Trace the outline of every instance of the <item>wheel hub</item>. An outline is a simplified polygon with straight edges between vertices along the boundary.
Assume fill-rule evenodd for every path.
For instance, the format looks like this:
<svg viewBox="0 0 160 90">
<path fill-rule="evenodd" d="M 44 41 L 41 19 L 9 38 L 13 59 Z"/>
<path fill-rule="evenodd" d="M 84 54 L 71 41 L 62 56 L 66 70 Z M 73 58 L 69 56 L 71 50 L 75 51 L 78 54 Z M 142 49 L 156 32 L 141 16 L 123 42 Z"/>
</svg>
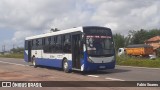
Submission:
<svg viewBox="0 0 160 90">
<path fill-rule="evenodd" d="M 64 65 L 65 70 L 68 66 L 68 63 L 66 61 L 64 64 Z"/>
</svg>

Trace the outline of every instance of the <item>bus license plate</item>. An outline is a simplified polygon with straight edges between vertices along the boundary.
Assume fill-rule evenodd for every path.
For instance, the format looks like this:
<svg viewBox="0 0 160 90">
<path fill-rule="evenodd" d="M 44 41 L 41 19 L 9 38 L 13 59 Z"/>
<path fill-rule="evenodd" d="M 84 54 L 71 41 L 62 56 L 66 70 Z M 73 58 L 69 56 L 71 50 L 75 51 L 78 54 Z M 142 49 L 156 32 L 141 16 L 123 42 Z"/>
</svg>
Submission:
<svg viewBox="0 0 160 90">
<path fill-rule="evenodd" d="M 104 69 L 106 67 L 104 66 L 99 66 L 100 69 Z"/>
</svg>

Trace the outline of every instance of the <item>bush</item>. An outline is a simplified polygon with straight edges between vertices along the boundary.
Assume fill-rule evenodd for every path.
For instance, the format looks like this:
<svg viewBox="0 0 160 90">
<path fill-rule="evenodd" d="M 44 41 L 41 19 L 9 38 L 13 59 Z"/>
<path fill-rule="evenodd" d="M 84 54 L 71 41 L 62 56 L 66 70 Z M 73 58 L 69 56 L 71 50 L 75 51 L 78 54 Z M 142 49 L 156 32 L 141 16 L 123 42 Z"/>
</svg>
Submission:
<svg viewBox="0 0 160 90">
<path fill-rule="evenodd" d="M 22 53 L 10 53 L 12 54 L 0 55 L 0 57 L 9 58 L 23 58 L 24 56 L 24 54 Z"/>
<path fill-rule="evenodd" d="M 149 67 L 160 68 L 160 58 L 158 58 L 154 60 L 146 59 L 148 58 L 136 57 L 122 56 L 118 57 L 120 56 L 117 56 L 117 65 L 133 66 L 145 67 Z"/>
<path fill-rule="evenodd" d="M 160 57 L 160 49 L 159 47 L 156 51 L 157 57 Z"/>
</svg>

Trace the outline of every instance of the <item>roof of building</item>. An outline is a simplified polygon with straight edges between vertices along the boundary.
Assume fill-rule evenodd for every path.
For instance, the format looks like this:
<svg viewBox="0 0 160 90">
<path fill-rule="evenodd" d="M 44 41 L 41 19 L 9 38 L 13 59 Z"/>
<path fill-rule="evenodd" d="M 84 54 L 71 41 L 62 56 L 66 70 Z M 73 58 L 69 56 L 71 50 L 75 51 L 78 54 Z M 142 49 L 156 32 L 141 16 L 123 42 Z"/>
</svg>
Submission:
<svg viewBox="0 0 160 90">
<path fill-rule="evenodd" d="M 152 47 L 152 46 L 145 44 L 134 44 L 132 45 L 128 45 L 127 48 L 147 48 Z"/>
<path fill-rule="evenodd" d="M 160 36 L 156 36 L 154 37 L 153 37 L 145 41 L 146 42 L 159 41 L 160 41 Z"/>
</svg>

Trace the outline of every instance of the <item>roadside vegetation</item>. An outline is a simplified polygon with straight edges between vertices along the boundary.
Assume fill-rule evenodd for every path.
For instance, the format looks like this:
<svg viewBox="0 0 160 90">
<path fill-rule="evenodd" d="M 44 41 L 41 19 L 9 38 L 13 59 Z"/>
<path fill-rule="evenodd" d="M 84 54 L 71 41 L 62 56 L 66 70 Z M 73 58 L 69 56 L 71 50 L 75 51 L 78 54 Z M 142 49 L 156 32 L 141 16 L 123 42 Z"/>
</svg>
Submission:
<svg viewBox="0 0 160 90">
<path fill-rule="evenodd" d="M 154 37 L 155 36 L 160 36 L 160 29 L 155 29 L 147 30 L 142 29 L 138 30 L 130 30 L 128 34 L 126 35 L 125 36 L 119 33 L 113 34 L 115 45 L 116 52 L 119 48 L 121 48 L 126 47 L 126 46 L 134 44 L 144 44 L 144 41 L 149 39 L 150 38 Z M 159 51 L 160 53 L 160 50 Z"/>
<path fill-rule="evenodd" d="M 11 53 L 7 54 L 1 54 L 0 57 L 7 58 L 18 58 L 23 59 L 24 56 L 23 53 Z"/>
<path fill-rule="evenodd" d="M 23 59 L 24 55 L 23 56 L 24 49 L 19 47 L 15 48 L 14 48 L 7 52 L 6 51 L 1 53 L 0 52 L 0 57 L 7 58 L 19 58 Z"/>
<path fill-rule="evenodd" d="M 160 36 L 160 29 L 155 29 L 147 30 L 142 29 L 138 30 L 130 30 L 128 34 L 126 35 L 125 36 L 119 33 L 117 33 L 113 35 L 115 44 L 115 48 L 116 52 L 116 54 L 119 48 L 123 48 L 129 45 L 136 44 L 144 44 L 144 41 L 147 40 L 152 37 L 156 36 Z M 117 59 L 117 65 L 133 66 L 143 67 L 147 67 L 160 68 L 160 48 L 159 48 L 156 50 L 157 54 L 157 58 L 155 60 L 151 60 L 147 58 L 141 57 L 134 57 L 132 56 L 133 57 L 127 56 L 117 56 L 116 61 Z"/>
<path fill-rule="evenodd" d="M 116 63 L 117 65 L 130 66 L 146 67 L 156 68 L 160 68 L 160 58 L 157 58 L 153 60 L 147 58 L 137 57 L 123 56 L 117 56 L 116 61 L 117 59 Z"/>
</svg>

